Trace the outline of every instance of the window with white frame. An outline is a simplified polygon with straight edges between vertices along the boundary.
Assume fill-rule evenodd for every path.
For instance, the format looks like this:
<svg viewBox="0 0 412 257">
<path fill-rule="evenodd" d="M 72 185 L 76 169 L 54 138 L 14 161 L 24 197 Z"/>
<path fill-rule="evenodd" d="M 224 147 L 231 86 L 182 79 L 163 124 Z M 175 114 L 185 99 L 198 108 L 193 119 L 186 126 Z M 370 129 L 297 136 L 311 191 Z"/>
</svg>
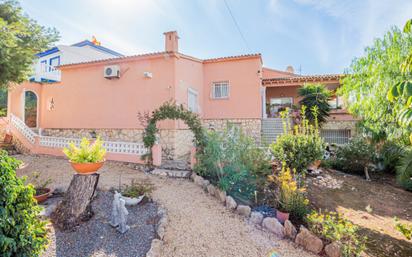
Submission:
<svg viewBox="0 0 412 257">
<path fill-rule="evenodd" d="M 224 99 L 229 98 L 229 83 L 227 82 L 214 82 L 212 86 L 212 90 L 211 95 L 213 99 Z"/>
<path fill-rule="evenodd" d="M 197 113 L 198 111 L 198 95 L 197 91 L 190 88 L 188 90 L 188 110 Z"/>
</svg>

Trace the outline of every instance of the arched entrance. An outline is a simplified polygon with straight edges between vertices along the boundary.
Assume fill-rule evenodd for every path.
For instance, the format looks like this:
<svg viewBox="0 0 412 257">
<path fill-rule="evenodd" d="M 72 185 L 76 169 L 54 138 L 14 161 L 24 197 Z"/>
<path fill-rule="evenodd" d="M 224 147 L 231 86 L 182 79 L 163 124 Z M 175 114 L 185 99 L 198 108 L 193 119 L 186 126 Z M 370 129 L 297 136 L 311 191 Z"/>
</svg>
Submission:
<svg viewBox="0 0 412 257">
<path fill-rule="evenodd" d="M 38 124 L 38 97 L 34 92 L 30 91 L 25 91 L 24 94 L 24 121 L 27 126 L 31 128 L 37 128 Z"/>
</svg>

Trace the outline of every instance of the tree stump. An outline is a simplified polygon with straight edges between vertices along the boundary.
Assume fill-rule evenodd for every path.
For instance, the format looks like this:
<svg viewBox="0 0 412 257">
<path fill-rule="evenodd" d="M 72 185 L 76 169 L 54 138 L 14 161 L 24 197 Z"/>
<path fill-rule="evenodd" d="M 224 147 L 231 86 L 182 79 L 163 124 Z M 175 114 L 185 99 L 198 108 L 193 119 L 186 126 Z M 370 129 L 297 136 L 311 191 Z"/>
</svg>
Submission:
<svg viewBox="0 0 412 257">
<path fill-rule="evenodd" d="M 76 174 L 73 177 L 66 193 L 63 200 L 61 201 L 52 215 L 52 219 L 54 224 L 61 230 L 71 230 L 73 229 L 82 222 L 89 220 L 93 216 L 93 212 L 91 206 L 91 202 L 95 193 L 99 179 L 99 174 L 85 175 L 80 175 Z"/>
</svg>

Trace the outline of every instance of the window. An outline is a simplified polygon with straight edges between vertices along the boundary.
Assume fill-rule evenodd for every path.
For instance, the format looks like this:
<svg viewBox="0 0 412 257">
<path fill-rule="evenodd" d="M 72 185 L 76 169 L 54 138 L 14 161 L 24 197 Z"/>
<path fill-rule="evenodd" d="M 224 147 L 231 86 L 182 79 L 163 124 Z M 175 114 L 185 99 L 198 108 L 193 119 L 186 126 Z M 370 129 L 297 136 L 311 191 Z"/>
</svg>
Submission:
<svg viewBox="0 0 412 257">
<path fill-rule="evenodd" d="M 215 99 L 224 99 L 229 98 L 229 83 L 227 82 L 214 82 L 212 86 L 212 98 Z"/>
<path fill-rule="evenodd" d="M 56 56 L 56 57 L 51 58 L 49 62 L 50 68 L 49 66 L 49 71 L 53 69 L 55 67 L 59 65 L 60 65 L 60 56 Z"/>
<path fill-rule="evenodd" d="M 333 99 L 329 101 L 329 106 L 330 104 L 331 109 L 341 109 L 343 106 L 343 99 L 341 97 L 337 96 L 338 97 L 331 98 Z"/>
<path fill-rule="evenodd" d="M 188 110 L 193 112 L 196 113 L 199 111 L 198 108 L 198 95 L 197 91 L 194 90 L 190 88 L 188 90 Z"/>
<path fill-rule="evenodd" d="M 47 60 L 44 60 L 40 62 L 40 66 L 41 64 L 40 68 L 41 72 L 46 72 L 47 70 Z"/>
<path fill-rule="evenodd" d="M 293 98 L 291 97 L 282 97 L 278 98 L 271 98 L 270 101 L 270 111 L 269 116 L 272 117 L 278 117 L 282 111 L 286 110 L 286 108 L 291 108 L 293 104 Z"/>
</svg>

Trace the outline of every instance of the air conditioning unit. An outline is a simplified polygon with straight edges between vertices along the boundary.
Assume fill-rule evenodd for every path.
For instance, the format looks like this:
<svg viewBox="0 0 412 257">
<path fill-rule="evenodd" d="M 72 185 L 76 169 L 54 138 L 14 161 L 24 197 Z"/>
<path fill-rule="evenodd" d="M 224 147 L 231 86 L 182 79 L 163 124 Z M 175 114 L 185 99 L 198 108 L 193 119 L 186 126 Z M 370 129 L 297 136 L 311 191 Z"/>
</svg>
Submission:
<svg viewBox="0 0 412 257">
<path fill-rule="evenodd" d="M 153 76 L 154 75 L 150 72 L 145 72 L 143 73 L 145 78 L 152 78 Z"/>
<path fill-rule="evenodd" d="M 110 66 L 105 66 L 104 69 L 104 77 L 107 78 L 119 78 L 120 76 L 120 69 L 119 65 L 112 65 Z"/>
</svg>

